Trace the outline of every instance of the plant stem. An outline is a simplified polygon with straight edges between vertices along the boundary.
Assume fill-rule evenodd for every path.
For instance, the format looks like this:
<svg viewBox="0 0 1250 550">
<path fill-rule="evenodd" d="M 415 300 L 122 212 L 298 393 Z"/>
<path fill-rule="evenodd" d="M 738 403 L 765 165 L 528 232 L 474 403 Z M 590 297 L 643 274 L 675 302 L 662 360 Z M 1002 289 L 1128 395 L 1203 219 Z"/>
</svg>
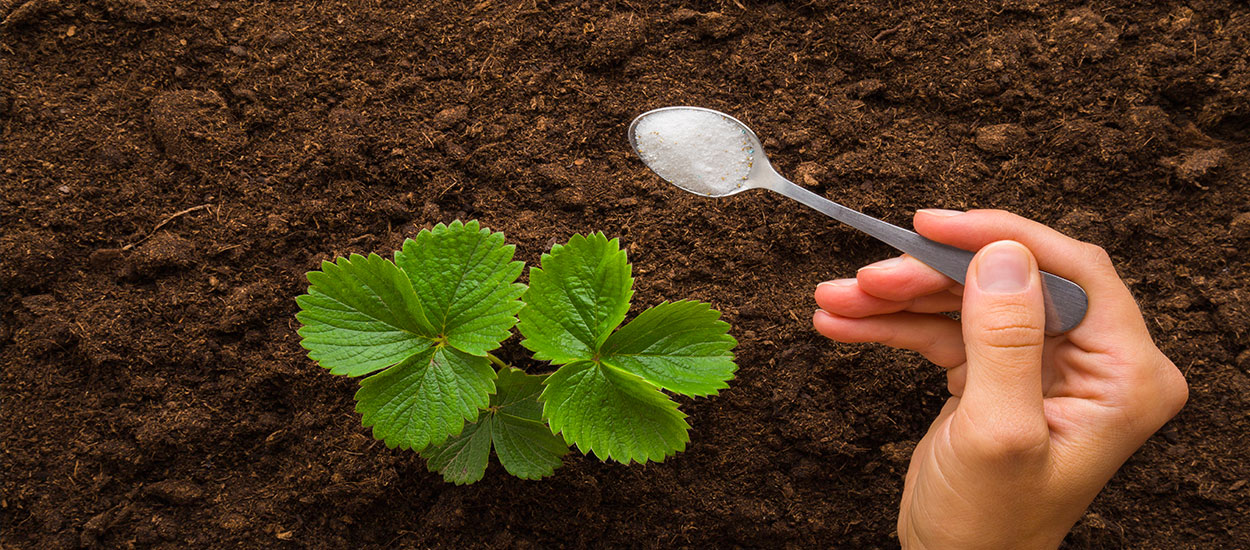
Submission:
<svg viewBox="0 0 1250 550">
<path fill-rule="evenodd" d="M 488 352 L 487 356 L 490 361 L 497 366 L 499 370 L 509 367 L 509 365 L 493 354 L 489 353 Z"/>
</svg>

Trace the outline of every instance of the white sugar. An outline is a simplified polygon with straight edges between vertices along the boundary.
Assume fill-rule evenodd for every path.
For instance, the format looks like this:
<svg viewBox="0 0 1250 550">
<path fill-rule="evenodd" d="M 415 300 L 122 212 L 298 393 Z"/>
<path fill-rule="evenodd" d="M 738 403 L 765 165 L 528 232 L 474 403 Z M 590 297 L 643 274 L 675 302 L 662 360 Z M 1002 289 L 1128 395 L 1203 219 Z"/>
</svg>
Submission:
<svg viewBox="0 0 1250 550">
<path fill-rule="evenodd" d="M 752 164 L 754 151 L 744 129 L 731 120 L 717 113 L 692 109 L 671 109 L 645 116 L 635 127 L 635 139 L 640 156 L 649 167 L 665 180 L 691 192 L 713 196 L 723 195 L 740 188 L 748 177 Z"/>
</svg>

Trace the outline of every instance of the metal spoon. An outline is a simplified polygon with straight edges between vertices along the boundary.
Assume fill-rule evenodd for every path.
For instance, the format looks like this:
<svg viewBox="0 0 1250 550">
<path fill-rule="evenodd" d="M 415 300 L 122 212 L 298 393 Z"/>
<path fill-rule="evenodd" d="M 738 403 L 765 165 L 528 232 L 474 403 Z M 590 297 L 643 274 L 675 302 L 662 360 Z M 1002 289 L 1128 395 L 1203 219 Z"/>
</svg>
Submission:
<svg viewBox="0 0 1250 550">
<path fill-rule="evenodd" d="M 718 115 L 740 127 L 749 145 L 744 153 L 752 164 L 745 180 L 720 194 L 708 194 L 704 191 L 708 187 L 685 181 L 669 181 L 679 188 L 702 196 L 719 197 L 729 196 L 748 189 L 761 188 L 777 192 L 864 232 L 919 260 L 961 284 L 965 283 L 965 275 L 974 253 L 930 240 L 911 231 L 864 214 L 824 198 L 801 187 L 782 177 L 771 165 L 758 138 L 753 131 L 740 121 L 722 112 L 696 107 L 678 106 L 652 110 L 637 117 L 630 125 L 629 138 L 632 148 L 646 161 L 637 144 L 635 129 L 642 120 L 658 113 L 681 109 L 697 110 Z M 1046 309 L 1046 331 L 1051 334 L 1063 333 L 1077 326 L 1084 317 L 1088 303 L 1086 294 L 1080 286 L 1070 280 L 1042 271 L 1042 278 Z"/>
</svg>

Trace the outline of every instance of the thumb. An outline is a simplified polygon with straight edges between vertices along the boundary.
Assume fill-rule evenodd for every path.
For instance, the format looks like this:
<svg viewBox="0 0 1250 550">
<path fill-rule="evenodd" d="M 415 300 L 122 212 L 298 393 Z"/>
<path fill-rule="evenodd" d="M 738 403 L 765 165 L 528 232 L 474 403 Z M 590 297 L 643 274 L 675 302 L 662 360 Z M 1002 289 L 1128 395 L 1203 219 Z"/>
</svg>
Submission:
<svg viewBox="0 0 1250 550">
<path fill-rule="evenodd" d="M 980 432 L 998 444 L 1023 450 L 1045 441 L 1048 431 L 1044 416 L 1041 369 L 1045 320 L 1042 287 L 1036 260 L 1027 248 L 1015 241 L 997 241 L 981 249 L 974 258 L 968 270 L 962 310 L 962 327 L 967 353 L 967 383 L 962 402 L 968 417 Z"/>
</svg>

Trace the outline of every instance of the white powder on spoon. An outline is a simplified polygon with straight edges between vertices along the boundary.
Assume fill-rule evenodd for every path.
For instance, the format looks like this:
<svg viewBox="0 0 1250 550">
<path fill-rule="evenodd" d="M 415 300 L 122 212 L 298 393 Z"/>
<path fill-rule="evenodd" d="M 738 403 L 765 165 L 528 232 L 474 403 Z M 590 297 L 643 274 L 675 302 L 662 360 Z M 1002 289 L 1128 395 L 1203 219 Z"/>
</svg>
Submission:
<svg viewBox="0 0 1250 550">
<path fill-rule="evenodd" d="M 710 196 L 720 196 L 740 188 L 748 177 L 753 161 L 753 149 L 744 129 L 734 122 L 719 114 L 695 109 L 671 109 L 647 115 L 635 126 L 635 140 L 639 154 L 646 164 L 662 178 L 689 191 Z"/>
</svg>

